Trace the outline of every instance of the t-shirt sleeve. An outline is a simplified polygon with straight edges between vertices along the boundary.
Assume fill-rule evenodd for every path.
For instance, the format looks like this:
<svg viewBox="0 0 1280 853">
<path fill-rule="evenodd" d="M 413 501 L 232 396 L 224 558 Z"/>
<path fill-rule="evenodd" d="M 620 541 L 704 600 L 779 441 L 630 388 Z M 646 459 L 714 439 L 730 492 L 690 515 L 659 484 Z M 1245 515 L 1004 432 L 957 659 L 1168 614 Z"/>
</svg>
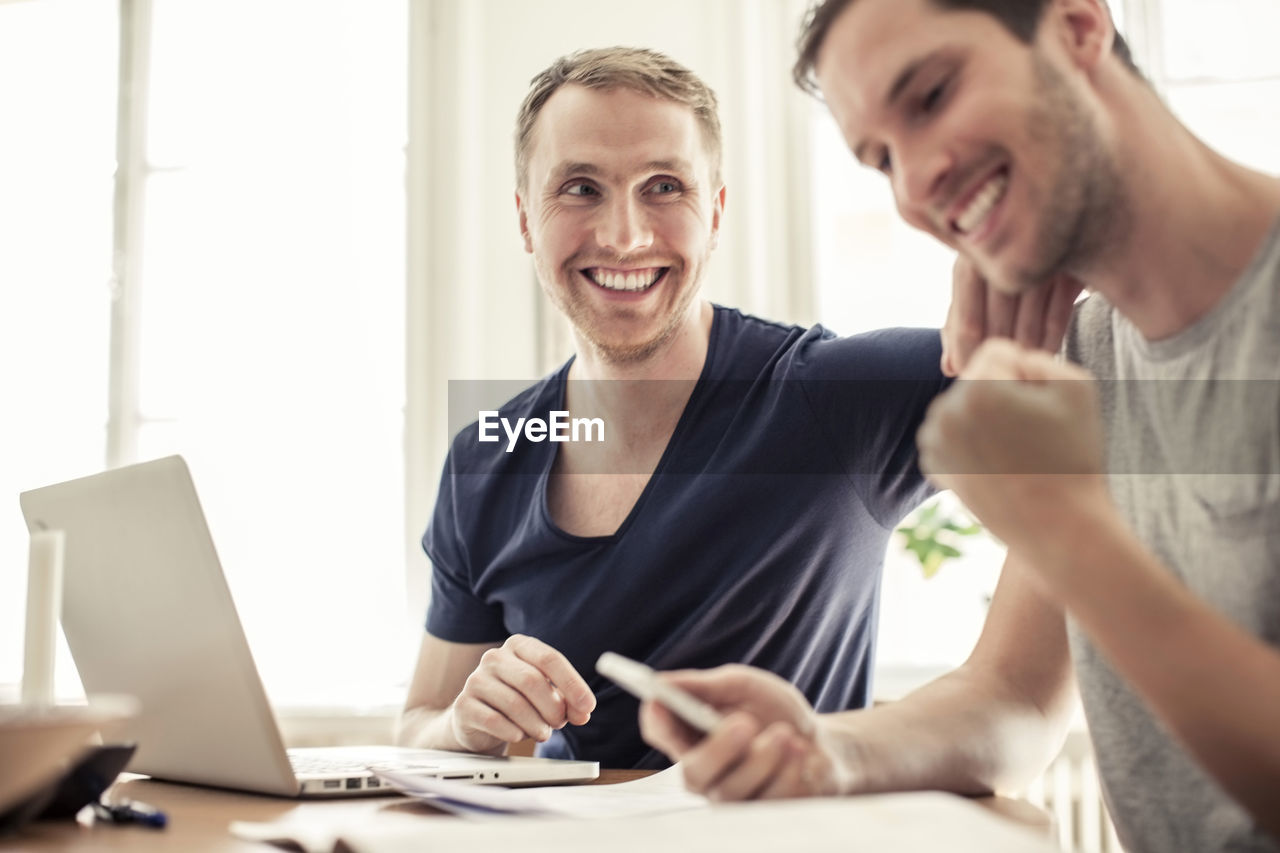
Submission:
<svg viewBox="0 0 1280 853">
<path fill-rule="evenodd" d="M 431 592 L 425 625 L 427 632 L 442 640 L 463 643 L 501 642 L 508 636 L 501 607 L 484 601 L 477 593 L 472 582 L 472 571 L 465 539 L 459 521 L 459 512 L 467 512 L 466 507 L 459 508 L 459 476 L 454 471 L 454 457 L 451 453 L 445 464 L 432 517 L 422 540 L 423 548 L 431 562 Z"/>
<path fill-rule="evenodd" d="M 1115 374 L 1114 342 L 1111 321 L 1112 307 L 1100 294 L 1093 293 L 1075 304 L 1060 352 L 1063 358 L 1069 362 L 1086 367 L 1096 377 L 1102 379 L 1112 378 Z"/>
<path fill-rule="evenodd" d="M 916 435 L 930 403 L 950 383 L 940 370 L 941 342 L 937 329 L 883 329 L 857 336 L 814 341 L 808 354 L 805 386 L 815 413 L 827 434 L 843 469 L 856 486 L 868 511 L 883 527 L 890 528 L 936 491 L 919 471 Z"/>
</svg>

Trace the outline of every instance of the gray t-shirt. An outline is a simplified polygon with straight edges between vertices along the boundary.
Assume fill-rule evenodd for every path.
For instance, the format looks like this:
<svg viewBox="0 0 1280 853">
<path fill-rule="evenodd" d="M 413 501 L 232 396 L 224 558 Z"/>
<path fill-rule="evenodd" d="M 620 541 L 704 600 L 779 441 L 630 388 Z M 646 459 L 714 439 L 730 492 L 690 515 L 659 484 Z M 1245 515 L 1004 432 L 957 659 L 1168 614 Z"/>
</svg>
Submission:
<svg viewBox="0 0 1280 853">
<path fill-rule="evenodd" d="M 1209 314 L 1173 337 L 1151 342 L 1096 293 L 1078 307 L 1064 347 L 1068 358 L 1085 366 L 1097 377 L 1107 432 L 1109 482 L 1115 502 L 1139 537 L 1190 590 L 1239 625 L 1273 646 L 1280 647 L 1280 223 L 1276 224 L 1246 272 Z M 1075 624 L 1069 624 L 1072 653 L 1105 793 L 1122 842 L 1128 851 L 1276 851 L 1280 849 L 1164 729 Z M 1276 736 L 1280 738 L 1280 709 L 1275 709 Z"/>
</svg>

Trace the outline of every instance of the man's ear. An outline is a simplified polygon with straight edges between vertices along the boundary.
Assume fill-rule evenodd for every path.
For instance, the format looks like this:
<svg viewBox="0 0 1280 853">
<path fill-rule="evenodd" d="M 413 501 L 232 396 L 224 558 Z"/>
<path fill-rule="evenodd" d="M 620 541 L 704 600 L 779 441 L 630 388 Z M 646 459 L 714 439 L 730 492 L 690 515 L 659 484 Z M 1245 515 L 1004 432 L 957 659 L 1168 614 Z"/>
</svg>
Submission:
<svg viewBox="0 0 1280 853">
<path fill-rule="evenodd" d="M 1087 73 L 1094 71 L 1100 62 L 1111 53 L 1115 34 L 1113 22 L 1104 0 L 1054 0 L 1045 12 L 1051 19 L 1042 23 L 1054 26 L 1054 36 L 1058 38 L 1072 63 Z"/>
<path fill-rule="evenodd" d="M 712 221 L 712 227 L 710 241 L 710 248 L 715 249 L 718 245 L 718 237 L 725 204 L 726 194 L 726 188 L 722 185 L 716 194 L 713 202 Z"/>
<path fill-rule="evenodd" d="M 525 252 L 532 254 L 533 250 L 527 219 L 527 215 L 520 192 L 516 191 L 515 196 L 515 200 L 518 216 L 519 228 L 524 242 Z"/>
</svg>

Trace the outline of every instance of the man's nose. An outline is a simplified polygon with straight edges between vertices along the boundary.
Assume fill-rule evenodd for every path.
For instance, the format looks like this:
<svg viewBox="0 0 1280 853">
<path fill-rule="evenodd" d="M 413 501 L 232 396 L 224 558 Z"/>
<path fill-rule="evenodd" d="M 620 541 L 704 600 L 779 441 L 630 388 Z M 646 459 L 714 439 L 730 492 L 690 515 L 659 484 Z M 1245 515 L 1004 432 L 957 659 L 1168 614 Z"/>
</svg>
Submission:
<svg viewBox="0 0 1280 853">
<path fill-rule="evenodd" d="M 603 248 L 621 254 L 626 254 L 647 248 L 652 244 L 653 234 L 647 213 L 635 199 L 628 197 L 622 197 L 612 200 L 603 207 L 597 229 L 597 242 Z"/>
<path fill-rule="evenodd" d="M 923 142 L 908 146 L 900 146 L 896 154 L 894 174 L 894 191 L 900 211 L 905 219 L 917 228 L 932 230 L 944 228 L 947 201 L 945 189 L 953 171 L 954 161 L 947 149 L 943 146 Z"/>
</svg>

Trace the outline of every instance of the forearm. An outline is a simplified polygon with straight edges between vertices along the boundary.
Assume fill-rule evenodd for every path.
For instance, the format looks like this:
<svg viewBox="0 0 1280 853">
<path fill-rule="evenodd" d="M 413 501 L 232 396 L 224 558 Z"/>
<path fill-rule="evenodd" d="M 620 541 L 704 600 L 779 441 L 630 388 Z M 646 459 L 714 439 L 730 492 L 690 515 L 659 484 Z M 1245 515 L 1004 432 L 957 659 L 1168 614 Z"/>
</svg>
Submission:
<svg viewBox="0 0 1280 853">
<path fill-rule="evenodd" d="M 401 746 L 418 748 L 459 749 L 456 740 L 452 736 L 446 719 L 447 709 L 430 708 L 420 706 L 403 708 L 395 726 L 395 742 Z"/>
<path fill-rule="evenodd" d="M 451 706 L 444 708 L 432 708 L 424 706 L 403 708 L 396 724 L 395 742 L 401 746 L 430 749 L 439 749 L 455 751 L 467 751 L 454 735 L 451 717 Z M 487 754 L 500 755 L 506 754 L 507 744 L 503 742 Z"/>
<path fill-rule="evenodd" d="M 1280 836 L 1280 652 L 1224 617 L 1188 590 L 1143 546 L 1114 513 L 1100 507 L 1089 520 L 1090 536 L 1075 536 L 1069 566 L 1048 576 L 1065 606 L 1117 670 L 1144 699 L 1150 709 L 1197 760 L 1267 830 Z"/>
<path fill-rule="evenodd" d="M 820 716 L 819 727 L 830 749 L 834 751 L 853 792 L 940 789 L 968 795 L 1018 791 L 1038 775 L 1060 748 L 1070 716 L 1064 708 L 1042 709 L 968 663 L 895 702 L 870 709 Z"/>
</svg>

